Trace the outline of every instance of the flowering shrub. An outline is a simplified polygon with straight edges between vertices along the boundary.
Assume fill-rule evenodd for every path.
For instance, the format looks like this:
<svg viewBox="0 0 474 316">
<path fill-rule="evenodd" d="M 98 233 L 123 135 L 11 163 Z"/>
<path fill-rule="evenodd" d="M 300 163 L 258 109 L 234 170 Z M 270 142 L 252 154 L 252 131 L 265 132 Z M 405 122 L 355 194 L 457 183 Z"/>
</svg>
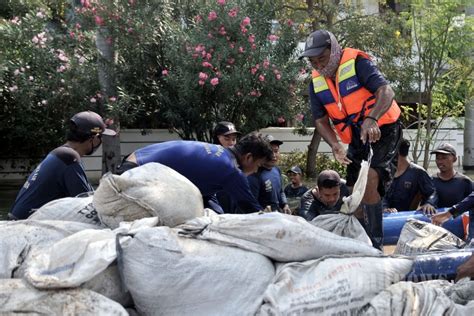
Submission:
<svg viewBox="0 0 474 316">
<path fill-rule="evenodd" d="M 215 4 L 201 9 L 190 24 L 177 36 L 167 40 L 164 53 L 167 64 L 162 72 L 160 98 L 160 113 L 172 127 L 180 130 L 183 138 L 196 138 L 202 140 L 210 140 L 209 132 L 213 123 L 222 120 L 232 121 L 245 131 L 261 128 L 277 121 L 278 117 L 289 114 L 289 110 L 294 102 L 294 86 L 298 71 L 301 67 L 298 60 L 293 56 L 297 41 L 291 22 L 282 21 L 272 24 L 272 14 L 265 15 L 255 7 L 239 7 L 234 2 L 218 0 Z"/>
</svg>

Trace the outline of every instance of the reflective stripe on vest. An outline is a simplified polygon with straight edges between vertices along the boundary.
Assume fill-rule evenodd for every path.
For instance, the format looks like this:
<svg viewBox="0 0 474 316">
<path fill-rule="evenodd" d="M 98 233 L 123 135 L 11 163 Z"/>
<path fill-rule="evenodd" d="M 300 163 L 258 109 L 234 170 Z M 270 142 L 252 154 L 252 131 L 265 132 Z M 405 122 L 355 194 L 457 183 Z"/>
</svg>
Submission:
<svg viewBox="0 0 474 316">
<path fill-rule="evenodd" d="M 372 109 L 376 101 L 374 95 L 361 85 L 357 77 L 355 63 L 357 56 L 370 59 L 368 55 L 361 51 L 355 49 L 345 48 L 337 72 L 336 81 L 338 84 L 336 88 L 333 81 L 325 78 L 314 70 L 312 75 L 313 79 L 314 92 L 319 100 L 325 107 L 342 142 L 349 144 L 352 139 L 352 130 L 350 126 L 360 127 L 364 117 L 368 115 Z M 393 100 L 392 104 L 387 112 L 379 118 L 378 123 L 379 126 L 395 122 L 398 118 L 400 114 L 400 110 L 395 100 Z"/>
</svg>

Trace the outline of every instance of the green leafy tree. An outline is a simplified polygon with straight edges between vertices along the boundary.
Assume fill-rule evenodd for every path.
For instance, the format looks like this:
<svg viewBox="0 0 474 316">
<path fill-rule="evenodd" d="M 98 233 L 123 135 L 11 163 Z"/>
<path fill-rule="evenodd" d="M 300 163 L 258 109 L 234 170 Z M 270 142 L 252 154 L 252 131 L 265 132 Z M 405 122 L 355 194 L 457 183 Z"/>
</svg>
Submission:
<svg viewBox="0 0 474 316">
<path fill-rule="evenodd" d="M 248 131 L 264 127 L 285 115 L 290 115 L 290 109 L 295 100 L 295 81 L 301 65 L 294 55 L 297 40 L 292 21 L 274 21 L 273 11 L 261 7 L 269 5 L 265 3 L 254 3 L 239 7 L 236 2 L 217 1 L 209 6 L 201 7 L 192 21 L 181 26 L 176 36 L 165 43 L 164 54 L 167 63 L 162 72 L 160 91 L 160 105 L 159 114 L 185 139 L 211 140 L 210 133 L 213 123 L 222 120 L 233 121 L 241 130 Z"/>
</svg>

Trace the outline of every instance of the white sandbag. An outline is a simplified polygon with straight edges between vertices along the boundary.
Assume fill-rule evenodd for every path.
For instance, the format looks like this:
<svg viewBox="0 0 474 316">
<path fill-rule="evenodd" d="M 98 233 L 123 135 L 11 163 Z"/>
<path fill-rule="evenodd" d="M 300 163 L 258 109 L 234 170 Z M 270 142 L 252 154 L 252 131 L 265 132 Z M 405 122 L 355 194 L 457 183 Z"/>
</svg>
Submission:
<svg viewBox="0 0 474 316">
<path fill-rule="evenodd" d="M 264 303 L 261 308 L 260 315 L 357 315 L 361 308 L 380 292 L 392 284 L 399 281 L 410 271 L 412 261 L 408 259 L 381 257 L 327 257 L 317 260 L 290 263 L 280 266 L 273 282 L 267 289 L 264 295 Z"/>
<path fill-rule="evenodd" d="M 57 241 L 75 233 L 87 229 L 96 229 L 97 226 L 89 224 L 77 222 L 55 221 L 45 221 L 23 220 L 21 221 L 13 221 L 1 226 L 0 233 L 0 278 L 5 279 L 14 277 L 15 270 L 19 269 L 30 252 L 33 247 L 50 245 Z"/>
<path fill-rule="evenodd" d="M 365 243 L 372 246 L 372 243 L 366 232 L 363 227 L 358 220 L 354 215 L 340 213 L 338 214 L 326 214 L 320 215 L 314 218 L 310 223 L 317 227 L 333 233 L 340 236 L 354 239 Z"/>
<path fill-rule="evenodd" d="M 450 286 L 443 289 L 444 293 L 452 300 L 457 304 L 465 305 L 471 301 L 474 301 L 474 281 L 472 281 L 467 277 L 460 280 L 454 284 Z"/>
<path fill-rule="evenodd" d="M 427 281 L 418 283 L 406 282 L 400 282 L 391 286 L 372 299 L 368 305 L 364 309 L 364 315 L 381 315 L 404 316 L 446 315 L 459 316 L 463 315 L 470 316 L 474 314 L 474 301 L 470 301 L 465 306 L 457 304 L 444 293 L 450 287 L 448 282 Z"/>
<path fill-rule="evenodd" d="M 96 225 L 102 227 L 102 225 L 92 201 L 93 197 L 91 195 L 86 197 L 70 197 L 54 200 L 42 206 L 29 217 L 29 219 L 38 220 L 59 220 L 81 222 Z"/>
<path fill-rule="evenodd" d="M 178 227 L 180 235 L 191 236 L 198 239 L 206 240 L 219 244 L 237 247 L 264 255 L 276 261 L 284 262 L 303 261 L 319 258 L 326 255 L 350 254 L 373 255 L 381 254 L 381 252 L 365 243 L 352 239 L 339 236 L 317 227 L 309 223 L 301 217 L 288 215 L 276 212 L 261 214 L 223 214 L 213 218 L 202 217 L 193 219 Z"/>
<path fill-rule="evenodd" d="M 274 267 L 271 261 L 264 256 L 232 247 L 226 247 L 199 240 L 178 237 L 176 231 L 166 227 L 157 227 L 141 230 L 131 239 L 120 242 L 121 248 L 118 260 L 124 282 L 131 294 L 138 312 L 143 315 L 254 315 L 261 303 L 262 295 L 274 276 Z"/>
<path fill-rule="evenodd" d="M 101 295 L 86 289 L 75 289 L 56 291 L 51 290 L 47 291 L 41 291 L 34 288 L 27 284 L 24 280 L 18 279 L 0 280 L 0 315 L 60 315 L 64 316 L 87 315 L 113 315 L 115 316 L 128 315 L 125 309 L 119 304 Z"/>
<path fill-rule="evenodd" d="M 101 221 L 110 228 L 116 228 L 123 221 L 131 221 L 146 217 L 158 217 L 160 225 L 173 227 L 195 217 L 203 215 L 203 203 L 201 194 L 198 188 L 186 178 L 172 169 L 159 163 L 148 163 L 144 165 L 127 171 L 120 176 L 109 174 L 103 176 L 98 187 L 93 196 L 93 202 L 99 214 Z"/>
<path fill-rule="evenodd" d="M 447 230 L 439 226 L 414 219 L 408 219 L 402 229 L 394 254 L 412 255 L 429 252 L 430 251 L 437 251 L 462 248 L 466 245 L 462 240 Z"/>
<path fill-rule="evenodd" d="M 84 230 L 56 242 L 50 245 L 46 248 L 39 248 L 34 250 L 27 262 L 27 267 L 25 278 L 33 285 L 38 288 L 61 288 L 76 287 L 92 279 L 104 271 L 117 258 L 116 247 L 116 235 L 120 233 L 126 234 L 130 233 L 134 233 L 145 227 L 155 227 L 159 219 L 155 218 L 145 218 L 131 223 L 123 222 L 120 227 L 113 231 L 109 229 L 97 230 Z"/>
</svg>

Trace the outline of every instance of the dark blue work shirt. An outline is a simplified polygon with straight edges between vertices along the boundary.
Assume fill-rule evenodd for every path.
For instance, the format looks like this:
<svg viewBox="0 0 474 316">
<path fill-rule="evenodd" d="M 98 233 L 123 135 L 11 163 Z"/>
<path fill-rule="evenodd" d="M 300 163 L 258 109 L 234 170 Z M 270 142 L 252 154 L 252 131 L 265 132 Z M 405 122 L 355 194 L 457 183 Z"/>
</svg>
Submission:
<svg viewBox="0 0 474 316">
<path fill-rule="evenodd" d="M 358 56 L 355 63 L 357 77 L 362 86 L 372 93 L 375 93 L 379 87 L 389 84 L 384 77 L 380 72 L 373 62 L 368 59 Z M 314 120 L 324 117 L 327 113 L 326 109 L 314 92 L 313 82 L 311 80 L 309 87 L 309 92 L 312 115 Z"/>
<path fill-rule="evenodd" d="M 455 216 L 457 216 L 465 212 L 466 211 L 470 211 L 470 217 L 474 215 L 474 192 L 470 192 L 472 193 L 469 195 L 460 202 L 454 206 L 453 206 L 455 210 Z M 471 218 L 470 222 L 474 224 L 474 222 Z"/>
<path fill-rule="evenodd" d="M 383 208 L 395 208 L 399 211 L 407 211 L 419 206 L 417 205 L 412 205 L 415 198 L 421 193 L 421 205 L 428 203 L 430 203 L 429 198 L 435 191 L 433 181 L 426 171 L 421 167 L 411 162 L 407 169 L 399 176 L 394 178 L 383 200 Z"/>
<path fill-rule="evenodd" d="M 308 189 L 307 187 L 303 185 L 299 187 L 295 188 L 293 187 L 291 183 L 287 185 L 284 190 L 285 196 L 288 198 L 292 198 L 301 197 Z"/>
<path fill-rule="evenodd" d="M 13 217 L 17 219 L 26 219 L 37 209 L 49 202 L 56 199 L 67 197 L 72 197 L 85 192 L 94 191 L 88 180 L 81 162 L 80 155 L 73 149 L 65 146 L 61 146 L 51 151 L 29 176 L 19 193 L 10 212 Z"/>
<path fill-rule="evenodd" d="M 252 193 L 257 199 L 260 204 L 265 207 L 269 205 L 271 206 L 272 211 L 277 211 L 284 207 L 288 203 L 282 187 L 281 172 L 278 167 L 273 167 L 270 169 L 268 169 L 261 167 L 258 172 L 253 174 L 248 177 L 248 179 Z"/>
<path fill-rule="evenodd" d="M 246 175 L 239 169 L 239 165 L 235 156 L 231 150 L 218 145 L 195 141 L 169 141 L 167 142 L 150 145 L 135 151 L 136 160 L 138 165 L 143 165 L 150 162 L 156 162 L 167 166 L 173 169 L 187 178 L 199 189 L 205 201 L 211 200 L 217 202 L 215 194 L 220 191 L 226 191 L 238 204 L 240 209 L 246 212 L 255 212 L 263 209 L 251 193 Z"/>
<path fill-rule="evenodd" d="M 436 207 L 439 208 L 450 207 L 458 203 L 470 194 L 473 190 L 473 184 L 470 178 L 458 172 L 456 172 L 453 178 L 447 181 L 443 180 L 436 174 L 432 176 L 434 185 L 436 190 Z"/>
</svg>

